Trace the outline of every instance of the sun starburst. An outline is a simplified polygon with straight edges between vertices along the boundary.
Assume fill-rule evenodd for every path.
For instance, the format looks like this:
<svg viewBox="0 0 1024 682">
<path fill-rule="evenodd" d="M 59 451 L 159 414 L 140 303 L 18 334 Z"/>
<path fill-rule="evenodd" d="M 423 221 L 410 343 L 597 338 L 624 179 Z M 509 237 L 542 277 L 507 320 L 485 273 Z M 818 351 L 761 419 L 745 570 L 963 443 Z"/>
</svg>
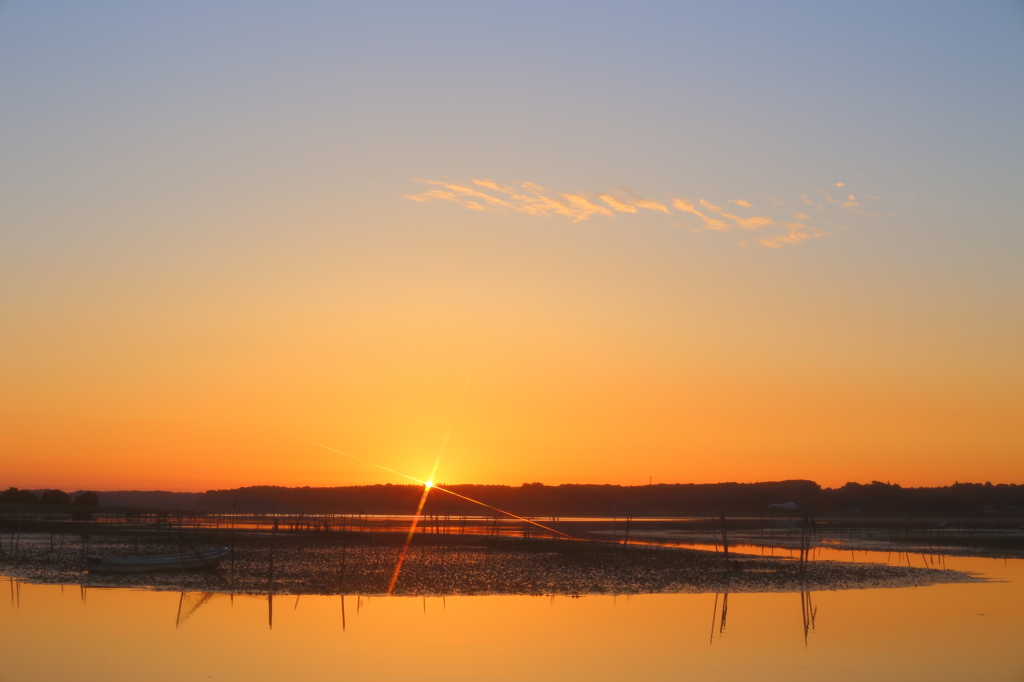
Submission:
<svg viewBox="0 0 1024 682">
<path fill-rule="evenodd" d="M 422 485 L 423 491 L 404 543 L 387 591 L 388 596 L 392 594 L 413 537 L 417 527 L 430 491 L 435 489 L 461 499 L 481 506 L 507 516 L 569 539 L 574 539 L 570 535 L 523 517 L 466 496 L 449 489 L 436 485 L 433 480 L 438 468 L 443 451 L 448 439 L 450 432 L 446 435 L 431 472 L 431 476 L 427 480 L 423 480 L 317 442 L 305 439 L 309 443 L 403 477 Z"/>
</svg>

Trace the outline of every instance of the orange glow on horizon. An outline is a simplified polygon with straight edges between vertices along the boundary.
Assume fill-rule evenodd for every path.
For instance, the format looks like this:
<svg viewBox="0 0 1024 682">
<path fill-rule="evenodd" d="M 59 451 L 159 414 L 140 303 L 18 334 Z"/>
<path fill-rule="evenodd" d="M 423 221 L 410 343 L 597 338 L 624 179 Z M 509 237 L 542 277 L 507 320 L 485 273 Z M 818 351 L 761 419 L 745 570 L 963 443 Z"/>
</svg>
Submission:
<svg viewBox="0 0 1024 682">
<path fill-rule="evenodd" d="M 1010 316 L 990 316 L 951 329 L 946 319 L 973 299 L 949 297 L 940 306 L 868 281 L 854 288 L 827 278 L 813 291 L 779 266 L 759 260 L 754 270 L 772 276 L 755 284 L 751 275 L 645 253 L 642 265 L 624 253 L 584 251 L 585 268 L 567 260 L 564 270 L 522 277 L 523 269 L 547 267 L 542 259 L 503 232 L 480 237 L 469 223 L 457 239 L 482 239 L 489 258 L 467 264 L 454 257 L 418 270 L 394 255 L 377 255 L 360 280 L 366 291 L 358 303 L 324 294 L 308 278 L 341 284 L 317 257 L 303 260 L 304 271 L 266 284 L 277 298 L 216 283 L 192 294 L 187 280 L 169 275 L 128 288 L 117 278 L 53 284 L 95 304 L 88 314 L 14 317 L 2 342 L 6 362 L 0 435 L 3 487 L 201 491 L 252 485 L 327 486 L 400 482 L 401 476 L 346 465 L 295 438 L 299 433 L 414 473 L 423 485 L 446 432 L 443 479 L 451 482 L 518 485 L 524 482 L 642 484 L 650 478 L 667 483 L 812 479 L 826 487 L 883 479 L 909 486 L 948 485 L 955 481 L 1024 482 L 1022 362 Z M 578 234 L 548 244 L 562 260 L 581 248 Z M 523 226 L 520 235 L 529 244 L 552 239 L 549 227 Z M 620 268 L 623 274 L 613 281 L 594 277 L 593 268 Z M 401 275 L 423 285 L 396 289 L 392 278 Z M 255 271 L 235 273 L 241 280 L 262 281 Z"/>
</svg>

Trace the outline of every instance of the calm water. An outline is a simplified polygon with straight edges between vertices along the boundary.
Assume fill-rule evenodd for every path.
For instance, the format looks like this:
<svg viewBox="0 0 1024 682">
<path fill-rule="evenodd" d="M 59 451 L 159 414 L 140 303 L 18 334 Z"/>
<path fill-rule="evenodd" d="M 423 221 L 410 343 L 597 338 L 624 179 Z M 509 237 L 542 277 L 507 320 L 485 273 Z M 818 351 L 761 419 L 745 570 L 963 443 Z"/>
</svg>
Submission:
<svg viewBox="0 0 1024 682">
<path fill-rule="evenodd" d="M 946 568 L 977 572 L 1002 582 L 944 585 L 922 588 L 778 594 L 593 596 L 589 597 L 462 597 L 434 598 L 334 596 L 239 596 L 19 584 L 6 578 L 0 585 L 0 680 L 343 680 L 859 680 L 1024 680 L 1024 560 L 945 558 Z M 886 560 L 886 555 L 857 552 L 856 560 Z M 915 566 L 934 559 L 916 555 L 909 558 Z M 905 564 L 908 558 L 893 555 L 888 560 Z M 833 557 L 851 560 L 848 550 Z"/>
</svg>

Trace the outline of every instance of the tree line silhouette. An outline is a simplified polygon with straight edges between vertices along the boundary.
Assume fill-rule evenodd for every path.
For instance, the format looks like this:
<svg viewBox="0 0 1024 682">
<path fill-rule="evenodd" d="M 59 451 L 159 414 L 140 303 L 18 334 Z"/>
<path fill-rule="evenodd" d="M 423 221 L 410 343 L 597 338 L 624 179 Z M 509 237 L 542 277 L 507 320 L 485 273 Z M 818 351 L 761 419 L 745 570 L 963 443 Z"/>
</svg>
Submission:
<svg viewBox="0 0 1024 682">
<path fill-rule="evenodd" d="M 1024 506 L 1024 484 L 958 483 L 943 487 L 904 488 L 899 485 L 874 481 L 868 484 L 849 483 L 839 488 L 824 488 L 810 480 L 791 480 L 774 482 L 697 484 L 661 484 L 637 486 L 570 484 L 551 486 L 531 482 L 518 486 L 490 485 L 443 485 L 457 494 L 524 516 L 673 516 L 715 513 L 723 509 L 731 513 L 773 513 L 783 516 L 788 510 L 769 506 L 792 503 L 800 509 L 812 509 L 816 513 L 1019 514 Z M 207 510 L 230 509 L 253 512 L 405 514 L 415 509 L 422 491 L 421 485 L 383 485 L 295 488 L 264 486 L 208 491 L 197 500 L 194 507 Z M 495 512 L 435 489 L 429 496 L 424 511 L 429 514 L 486 515 Z M 791 506 L 787 513 L 801 514 Z"/>
<path fill-rule="evenodd" d="M 848 483 L 840 488 L 824 488 L 809 479 L 770 482 L 697 484 L 663 484 L 632 486 L 584 484 L 547 485 L 527 482 L 519 486 L 497 485 L 440 485 L 461 495 L 519 515 L 544 517 L 591 516 L 671 516 L 704 515 L 709 513 L 799 515 L 807 508 L 817 514 L 1024 515 L 1024 484 L 958 483 L 949 486 L 912 488 L 873 480 L 870 484 Z M 0 504 L 41 505 L 88 505 L 164 509 L 273 513 L 408 514 L 417 507 L 423 486 L 380 484 L 359 486 L 321 487 L 256 486 L 194 493 L 155 491 L 78 492 L 74 496 L 59 490 L 28 491 L 11 487 L 0 493 Z M 426 514 L 489 515 L 498 513 L 436 489 L 429 494 L 424 510 Z"/>
<path fill-rule="evenodd" d="M 95 506 L 99 504 L 98 493 L 91 491 L 83 491 L 74 496 L 58 489 L 52 489 L 44 490 L 38 493 L 28 490 L 20 490 L 14 486 L 0 492 L 0 503 L 7 503 L 23 505 L 34 505 L 38 504 L 47 505 L 64 505 Z"/>
</svg>

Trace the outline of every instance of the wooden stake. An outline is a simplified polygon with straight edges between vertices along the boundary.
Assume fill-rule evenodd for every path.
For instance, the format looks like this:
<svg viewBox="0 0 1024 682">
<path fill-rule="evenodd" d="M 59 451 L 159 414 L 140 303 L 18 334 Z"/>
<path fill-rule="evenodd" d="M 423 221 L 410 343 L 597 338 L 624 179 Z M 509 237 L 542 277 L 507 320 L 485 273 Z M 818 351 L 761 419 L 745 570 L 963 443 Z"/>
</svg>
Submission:
<svg viewBox="0 0 1024 682">
<path fill-rule="evenodd" d="M 722 539 L 724 559 L 728 560 L 728 543 L 727 536 L 726 521 L 724 515 L 724 511 L 720 511 L 721 524 L 722 528 Z"/>
</svg>

